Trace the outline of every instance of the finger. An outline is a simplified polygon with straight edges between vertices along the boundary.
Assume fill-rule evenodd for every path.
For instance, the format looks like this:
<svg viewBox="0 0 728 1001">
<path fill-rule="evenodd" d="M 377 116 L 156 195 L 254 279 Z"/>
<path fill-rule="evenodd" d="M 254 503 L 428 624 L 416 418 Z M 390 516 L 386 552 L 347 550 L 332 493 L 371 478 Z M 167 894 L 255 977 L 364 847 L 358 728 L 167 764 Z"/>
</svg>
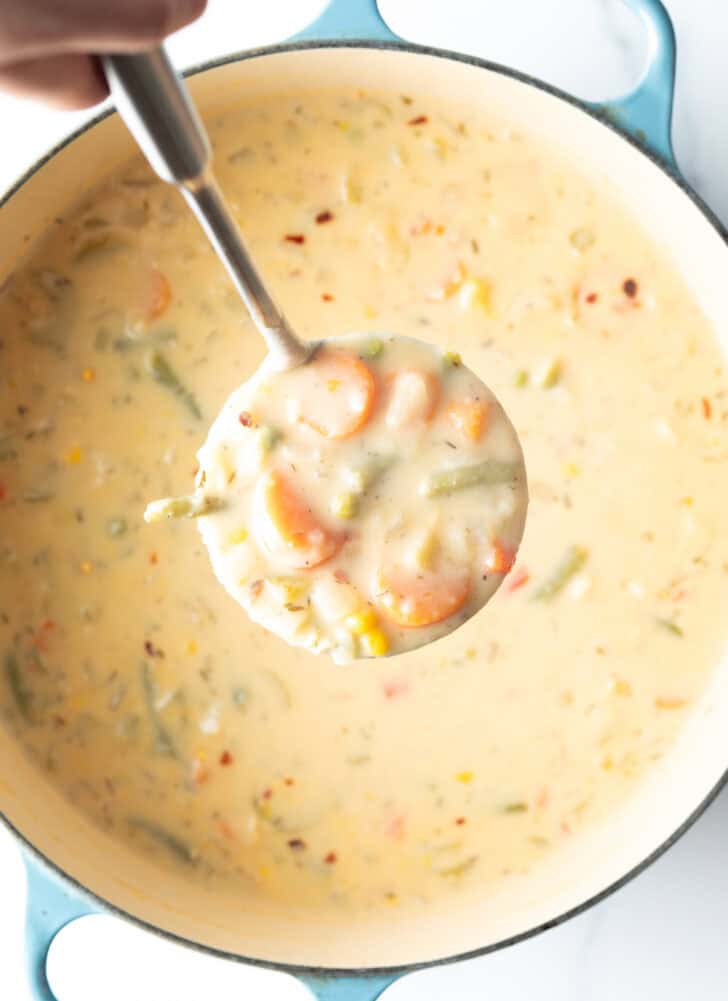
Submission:
<svg viewBox="0 0 728 1001">
<path fill-rule="evenodd" d="M 79 54 L 63 54 L 33 59 L 8 66 L 0 66 L 0 88 L 25 98 L 41 99 L 46 103 L 65 109 L 78 109 L 92 106 L 105 98 L 108 89 L 97 61 L 92 57 Z"/>
<path fill-rule="evenodd" d="M 77 52 L 133 51 L 158 44 L 168 35 L 199 17 L 205 9 L 207 0 L 94 0 L 36 0 L 33 4 L 13 0 L 0 0 L 0 63 L 30 59 L 48 53 Z"/>
</svg>

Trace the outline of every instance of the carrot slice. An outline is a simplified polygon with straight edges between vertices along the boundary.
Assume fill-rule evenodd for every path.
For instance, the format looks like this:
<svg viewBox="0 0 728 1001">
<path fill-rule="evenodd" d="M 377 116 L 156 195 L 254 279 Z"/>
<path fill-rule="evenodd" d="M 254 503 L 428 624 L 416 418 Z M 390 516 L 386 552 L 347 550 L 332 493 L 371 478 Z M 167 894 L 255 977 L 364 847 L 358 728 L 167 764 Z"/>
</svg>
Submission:
<svg viewBox="0 0 728 1001">
<path fill-rule="evenodd" d="M 386 425 L 396 428 L 411 426 L 417 423 L 427 423 L 434 416 L 440 397 L 440 382 L 434 374 L 425 370 L 403 369 L 389 375 L 387 379 L 389 386 L 389 397 L 386 416 Z"/>
<path fill-rule="evenodd" d="M 493 573 L 504 574 L 509 573 L 514 564 L 516 556 L 516 549 L 499 539 L 495 539 L 492 544 L 492 548 L 485 560 L 485 570 Z"/>
<path fill-rule="evenodd" d="M 284 552 L 286 560 L 291 568 L 299 569 L 312 568 L 325 562 L 338 552 L 346 540 L 346 533 L 329 530 L 316 516 L 307 501 L 296 489 L 289 479 L 277 470 L 267 474 L 259 484 L 260 509 L 263 516 L 262 533 L 263 541 L 271 550 Z"/>
<path fill-rule="evenodd" d="M 471 397 L 451 403 L 447 411 L 448 417 L 455 428 L 471 441 L 475 442 L 480 440 L 489 423 L 490 409 L 488 402 Z"/>
<path fill-rule="evenodd" d="M 151 271 L 147 302 L 144 314 L 145 320 L 150 323 L 156 321 L 165 313 L 171 302 L 172 294 L 169 282 L 164 274 L 155 268 Z"/>
<path fill-rule="evenodd" d="M 406 628 L 417 628 L 432 625 L 442 621 L 454 614 L 464 605 L 471 591 L 470 574 L 466 571 L 457 571 L 440 574 L 435 571 L 409 571 L 399 566 L 388 573 L 380 573 L 376 598 L 384 617 L 399 626 Z"/>
<path fill-rule="evenodd" d="M 323 347 L 312 360 L 292 373 L 290 385 L 290 412 L 293 420 L 307 425 L 323 436 L 332 439 L 346 438 L 358 432 L 366 423 L 372 414 L 376 393 L 376 382 L 372 372 L 363 360 L 354 354 L 341 350 Z"/>
</svg>

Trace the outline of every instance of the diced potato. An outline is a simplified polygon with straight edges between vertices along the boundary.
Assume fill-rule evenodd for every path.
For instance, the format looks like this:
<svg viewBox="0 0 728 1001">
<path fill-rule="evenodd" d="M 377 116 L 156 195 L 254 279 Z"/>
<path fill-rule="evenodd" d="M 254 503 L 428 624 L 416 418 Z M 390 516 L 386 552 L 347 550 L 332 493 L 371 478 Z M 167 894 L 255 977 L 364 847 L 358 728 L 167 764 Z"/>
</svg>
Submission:
<svg viewBox="0 0 728 1001">
<path fill-rule="evenodd" d="M 333 577 L 326 576 L 316 581 L 311 591 L 311 601 L 318 616 L 326 622 L 333 623 L 344 619 L 356 610 L 360 602 L 359 596 L 354 588 L 349 584 L 337 582 Z"/>
</svg>

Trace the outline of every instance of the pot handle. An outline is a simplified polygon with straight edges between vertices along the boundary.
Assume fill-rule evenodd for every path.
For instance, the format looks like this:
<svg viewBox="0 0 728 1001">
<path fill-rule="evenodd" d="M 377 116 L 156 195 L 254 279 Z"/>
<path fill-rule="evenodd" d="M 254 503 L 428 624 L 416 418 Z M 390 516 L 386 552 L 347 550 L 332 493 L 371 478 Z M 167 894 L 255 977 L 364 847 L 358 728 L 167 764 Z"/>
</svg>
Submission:
<svg viewBox="0 0 728 1001">
<path fill-rule="evenodd" d="M 675 165 L 671 139 L 671 122 L 674 90 L 676 44 L 672 22 L 661 0 L 623 0 L 640 18 L 646 32 L 648 48 L 645 67 L 641 78 L 632 91 L 620 98 L 606 102 L 587 102 L 600 117 L 621 127 L 642 145 L 671 165 Z M 332 0 L 317 20 L 293 37 L 292 41 L 322 41 L 340 39 L 354 39 L 384 42 L 397 42 L 402 40 L 389 29 L 378 10 L 377 0 Z"/>
<path fill-rule="evenodd" d="M 296 974 L 297 978 L 306 986 L 317 1001 L 376 1001 L 386 989 L 399 978 L 400 974 L 394 973 L 347 975 L 329 974 L 323 971 L 319 974 L 309 973 Z"/>
<path fill-rule="evenodd" d="M 97 912 L 90 902 L 57 876 L 41 862 L 24 851 L 23 858 L 26 867 L 27 893 L 25 932 L 26 958 L 30 996 L 34 1001 L 56 1001 L 49 984 L 46 973 L 46 961 L 48 950 L 57 933 L 67 924 L 75 919 Z"/>
<path fill-rule="evenodd" d="M 625 130 L 641 145 L 674 167 L 675 161 L 671 138 L 671 125 L 675 78 L 676 43 L 674 30 L 670 17 L 661 0 L 623 0 L 640 18 L 646 33 L 647 53 L 645 67 L 641 78 L 632 91 L 618 99 L 606 102 L 592 103 L 591 107 L 604 118 Z"/>
<path fill-rule="evenodd" d="M 291 41 L 349 39 L 357 39 L 371 41 L 397 42 L 402 40 L 389 29 L 378 10 L 377 0 L 330 0 L 323 12 L 315 21 L 293 37 Z"/>
</svg>

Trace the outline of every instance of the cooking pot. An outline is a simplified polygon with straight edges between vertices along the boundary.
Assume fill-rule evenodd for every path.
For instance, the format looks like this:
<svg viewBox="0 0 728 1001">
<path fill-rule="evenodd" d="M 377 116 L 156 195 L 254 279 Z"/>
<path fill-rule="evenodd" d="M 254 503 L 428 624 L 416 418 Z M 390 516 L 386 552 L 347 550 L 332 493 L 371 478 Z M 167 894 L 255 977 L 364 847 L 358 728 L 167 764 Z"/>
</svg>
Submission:
<svg viewBox="0 0 728 1001">
<path fill-rule="evenodd" d="M 97 911 L 114 912 L 147 928 L 210 953 L 283 970 L 298 976 L 321 999 L 372 1001 L 397 977 L 416 968 L 483 954 L 542 931 L 588 907 L 632 878 L 671 845 L 702 812 L 728 777 L 728 661 L 726 657 L 676 745 L 620 812 L 578 840 L 568 852 L 475 905 L 452 904 L 401 924 L 394 911 L 330 925 L 302 921 L 300 915 L 246 908 L 244 901 L 217 900 L 211 891 L 155 866 L 107 836 L 64 800 L 6 732 L 0 732 L 0 808 L 6 823 L 21 842 L 28 873 L 27 942 L 30 980 L 36 1001 L 53 1001 L 45 973 L 45 954 L 56 932 L 73 918 Z M 556 143 L 577 168 L 594 176 L 606 175 L 649 234 L 673 259 L 728 350 L 728 300 L 725 294 L 728 255 L 721 226 L 680 177 L 673 159 L 670 137 L 675 51 L 673 28 L 660 0 L 625 0 L 640 17 L 649 41 L 646 69 L 634 92 L 605 106 L 580 102 L 536 80 L 486 61 L 400 42 L 381 21 L 374 0 L 334 0 L 317 22 L 289 43 L 248 52 L 194 69 L 188 81 L 201 110 L 208 115 L 244 97 L 301 87 L 301 81 L 314 80 L 317 87 L 358 86 L 428 94 L 506 116 L 518 128 Z M 53 151 L 18 182 L 1 204 L 0 277 L 8 273 L 24 249 L 61 211 L 135 150 L 117 115 L 105 113 Z"/>
</svg>

